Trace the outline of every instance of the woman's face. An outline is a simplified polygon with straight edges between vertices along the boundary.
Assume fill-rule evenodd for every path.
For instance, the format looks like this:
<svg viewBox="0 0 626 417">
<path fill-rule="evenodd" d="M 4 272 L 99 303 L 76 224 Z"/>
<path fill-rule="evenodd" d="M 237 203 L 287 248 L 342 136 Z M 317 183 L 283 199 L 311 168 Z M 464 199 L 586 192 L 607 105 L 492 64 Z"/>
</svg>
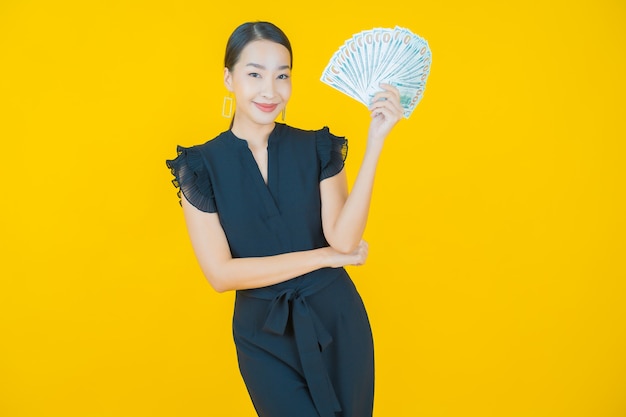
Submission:
<svg viewBox="0 0 626 417">
<path fill-rule="evenodd" d="M 237 122 L 251 122 L 255 124 L 265 125 L 273 123 L 277 116 L 285 107 L 291 95 L 291 82 L 290 53 L 283 45 L 267 40 L 252 41 L 243 49 L 238 62 L 234 66 L 230 72 L 226 67 L 224 73 L 224 81 L 227 89 L 234 93 L 236 101 L 236 114 Z"/>
</svg>

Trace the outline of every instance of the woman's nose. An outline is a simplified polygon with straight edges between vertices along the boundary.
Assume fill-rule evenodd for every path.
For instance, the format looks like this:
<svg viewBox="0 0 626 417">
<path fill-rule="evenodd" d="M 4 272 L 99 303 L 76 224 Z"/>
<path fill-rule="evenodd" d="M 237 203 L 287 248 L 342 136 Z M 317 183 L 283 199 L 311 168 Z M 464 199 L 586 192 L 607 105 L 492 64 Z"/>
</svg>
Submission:
<svg viewBox="0 0 626 417">
<path fill-rule="evenodd" d="M 264 80 L 264 81 L 261 94 L 263 97 L 269 98 L 273 98 L 275 94 L 274 84 L 274 80 L 270 78 L 268 78 Z"/>
</svg>

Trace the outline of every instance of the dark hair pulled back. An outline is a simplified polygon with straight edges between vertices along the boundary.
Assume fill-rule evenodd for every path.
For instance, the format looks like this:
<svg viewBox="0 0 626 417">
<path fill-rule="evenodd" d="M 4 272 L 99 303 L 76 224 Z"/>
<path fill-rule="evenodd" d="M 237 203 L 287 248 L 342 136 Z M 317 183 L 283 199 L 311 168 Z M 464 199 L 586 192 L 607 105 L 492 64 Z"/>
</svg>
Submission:
<svg viewBox="0 0 626 417">
<path fill-rule="evenodd" d="M 259 40 L 268 40 L 283 45 L 289 51 L 290 57 L 290 66 L 294 65 L 291 45 L 287 37 L 283 31 L 272 23 L 263 21 L 257 21 L 255 22 L 249 22 L 242 24 L 235 29 L 229 38 L 226 47 L 224 62 L 225 67 L 232 71 L 234 66 L 238 61 L 244 48 L 251 42 Z"/>
</svg>

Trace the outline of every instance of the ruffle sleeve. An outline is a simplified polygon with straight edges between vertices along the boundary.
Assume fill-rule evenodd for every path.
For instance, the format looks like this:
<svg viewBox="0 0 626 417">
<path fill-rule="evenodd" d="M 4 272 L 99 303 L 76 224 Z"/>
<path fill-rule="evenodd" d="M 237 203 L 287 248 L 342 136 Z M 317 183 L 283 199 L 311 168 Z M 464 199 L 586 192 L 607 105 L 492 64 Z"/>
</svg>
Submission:
<svg viewBox="0 0 626 417">
<path fill-rule="evenodd" d="M 165 161 L 167 166 L 175 177 L 172 182 L 176 188 L 180 188 L 177 195 L 181 199 L 181 192 L 192 205 L 203 212 L 217 212 L 213 190 L 208 171 L 205 164 L 203 157 L 197 149 L 177 146 L 177 158 Z"/>
<path fill-rule="evenodd" d="M 333 176 L 339 173 L 343 169 L 348 150 L 348 143 L 346 137 L 338 137 L 329 132 L 328 126 L 324 128 L 316 132 L 316 146 L 320 168 L 320 181 Z"/>
</svg>

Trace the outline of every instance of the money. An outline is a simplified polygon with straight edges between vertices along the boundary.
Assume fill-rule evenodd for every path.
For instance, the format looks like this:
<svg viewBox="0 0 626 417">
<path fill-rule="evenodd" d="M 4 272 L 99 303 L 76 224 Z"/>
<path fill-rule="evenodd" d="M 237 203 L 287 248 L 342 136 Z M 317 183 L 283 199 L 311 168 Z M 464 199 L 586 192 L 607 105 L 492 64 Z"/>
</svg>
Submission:
<svg viewBox="0 0 626 417">
<path fill-rule="evenodd" d="M 409 117 L 422 98 L 431 65 L 431 52 L 427 41 L 405 28 L 397 26 L 393 28 L 376 28 L 356 33 L 349 39 L 334 53 L 323 72 L 320 79 L 324 83 L 347 95 L 369 107 L 375 94 L 381 90 L 380 83 L 388 83 L 398 88 L 401 97 L 400 102 L 403 108 L 405 118 Z"/>
</svg>

